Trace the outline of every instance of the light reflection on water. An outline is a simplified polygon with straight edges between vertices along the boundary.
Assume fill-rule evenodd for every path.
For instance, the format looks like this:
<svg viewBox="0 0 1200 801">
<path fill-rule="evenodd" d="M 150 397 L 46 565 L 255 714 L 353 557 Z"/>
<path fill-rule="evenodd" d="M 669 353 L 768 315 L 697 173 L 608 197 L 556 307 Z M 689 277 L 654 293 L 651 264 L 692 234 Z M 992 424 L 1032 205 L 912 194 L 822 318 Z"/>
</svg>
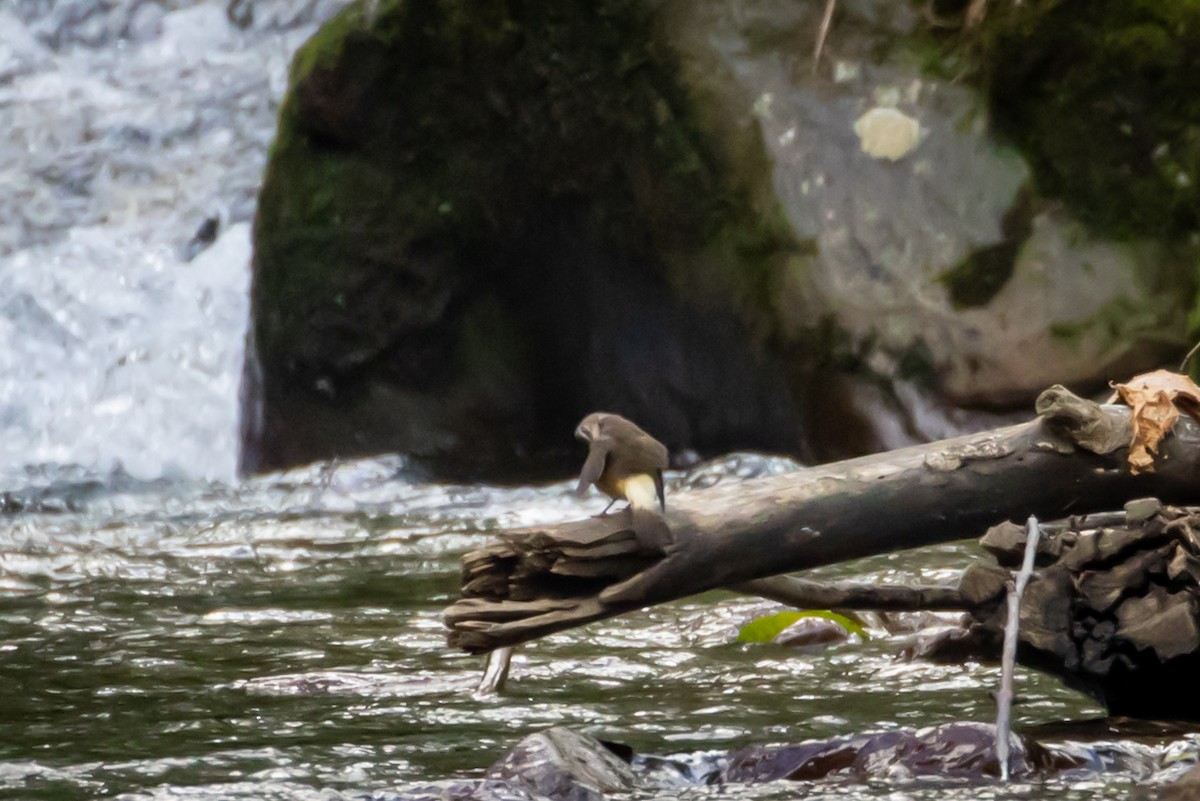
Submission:
<svg viewBox="0 0 1200 801">
<path fill-rule="evenodd" d="M 399 461 L 315 467 L 238 485 L 147 485 L 113 480 L 109 491 L 75 492 L 74 485 L 13 494 L 27 506 L 0 519 L 0 792 L 27 799 L 126 793 L 126 798 L 363 798 L 451 778 L 475 777 L 527 733 L 562 724 L 651 753 L 688 753 L 959 720 L 989 721 L 997 673 L 991 668 L 896 662 L 901 636 L 809 653 L 733 642 L 740 623 L 776 608 L 770 603 L 719 592 L 558 634 L 518 651 L 506 695 L 481 701 L 473 696 L 482 660 L 446 651 L 440 613 L 457 593 L 458 556 L 482 543 L 495 527 L 584 516 L 592 507 L 571 497 L 568 485 L 512 489 L 409 484 Z M 895 784 L 682 788 L 680 798 L 1017 798 L 1026 790 Z M 821 570 L 825 576 L 863 575 L 882 581 L 949 581 L 976 553 L 962 544 Z M 1096 716 L 1098 708 L 1047 678 L 1023 672 L 1018 678 L 1018 727 Z M 1117 773 L 1038 788 L 1039 798 L 1122 797 L 1139 775 Z M 1130 744 L 1154 765 L 1160 744 Z M 1166 743 L 1192 753 L 1194 745 L 1177 737 Z"/>
</svg>

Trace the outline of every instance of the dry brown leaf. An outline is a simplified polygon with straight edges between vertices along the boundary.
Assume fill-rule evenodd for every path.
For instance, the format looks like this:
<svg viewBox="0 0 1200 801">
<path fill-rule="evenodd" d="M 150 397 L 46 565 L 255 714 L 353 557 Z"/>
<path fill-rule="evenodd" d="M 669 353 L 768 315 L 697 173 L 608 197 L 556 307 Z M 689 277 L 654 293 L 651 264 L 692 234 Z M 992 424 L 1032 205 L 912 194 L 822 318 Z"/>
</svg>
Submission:
<svg viewBox="0 0 1200 801">
<path fill-rule="evenodd" d="M 1153 472 L 1153 454 L 1157 453 L 1161 442 L 1171 430 L 1181 410 L 1200 423 L 1200 388 L 1187 376 L 1164 369 L 1136 376 L 1127 383 L 1112 383 L 1116 392 L 1109 402 L 1119 399 L 1132 408 L 1132 438 L 1128 460 L 1132 473 Z"/>
</svg>

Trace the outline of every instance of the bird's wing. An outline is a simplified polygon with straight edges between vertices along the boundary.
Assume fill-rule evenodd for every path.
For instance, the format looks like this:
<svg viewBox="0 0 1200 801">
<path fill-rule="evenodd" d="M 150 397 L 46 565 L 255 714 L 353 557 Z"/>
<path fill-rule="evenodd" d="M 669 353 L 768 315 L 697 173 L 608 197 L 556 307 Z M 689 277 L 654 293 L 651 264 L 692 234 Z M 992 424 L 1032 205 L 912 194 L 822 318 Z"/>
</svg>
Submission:
<svg viewBox="0 0 1200 801">
<path fill-rule="evenodd" d="M 646 435 L 646 448 L 652 455 L 653 462 L 655 467 L 661 470 L 669 468 L 669 453 L 667 448 L 661 443 L 652 437 Z"/>
<path fill-rule="evenodd" d="M 611 441 L 606 438 L 600 438 L 590 442 L 589 453 L 582 468 L 575 494 L 583 495 L 589 486 L 595 483 L 600 477 L 604 470 L 608 452 L 611 446 Z"/>
</svg>

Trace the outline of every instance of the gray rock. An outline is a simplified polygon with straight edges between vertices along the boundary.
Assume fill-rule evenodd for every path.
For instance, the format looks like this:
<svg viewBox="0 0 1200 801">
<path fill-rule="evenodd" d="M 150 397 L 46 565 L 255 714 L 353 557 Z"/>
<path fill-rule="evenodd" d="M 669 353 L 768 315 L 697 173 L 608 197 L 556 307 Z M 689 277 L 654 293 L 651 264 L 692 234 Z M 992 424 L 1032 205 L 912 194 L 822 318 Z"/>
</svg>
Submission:
<svg viewBox="0 0 1200 801">
<path fill-rule="evenodd" d="M 631 791 L 635 784 L 632 769 L 597 740 L 563 727 L 554 727 L 525 737 L 504 757 L 488 769 L 486 778 L 529 790 L 534 795 L 560 801 L 602 801 L 608 794 Z"/>
<path fill-rule="evenodd" d="M 1129 523 L 1136 523 L 1146 520 L 1159 513 L 1162 509 L 1162 504 L 1160 500 L 1153 497 L 1136 499 L 1129 501 L 1123 506 Z"/>
<path fill-rule="evenodd" d="M 1098 382 L 1146 361 L 1154 339 L 1181 330 L 1186 299 L 1161 293 L 1159 264 L 1169 260 L 1166 248 L 1152 241 L 1115 241 L 1085 229 L 1067 211 L 1035 202 L 1029 165 L 1019 152 L 999 144 L 989 128 L 986 99 L 966 82 L 951 82 L 927 76 L 914 67 L 911 53 L 895 43 L 913 25 L 908 11 L 885 13 L 886 3 L 861 2 L 842 9 L 829 41 L 831 67 L 817 75 L 765 42 L 813 41 L 819 4 L 799 10 L 774 0 L 730 6 L 720 3 L 688 4 L 682 38 L 693 67 L 686 78 L 708 88 L 724 74 L 729 102 L 744 124 L 757 123 L 772 160 L 775 192 L 799 240 L 813 242 L 812 254 L 798 255 L 781 277 L 775 300 L 780 330 L 800 338 L 820 318 L 833 319 L 839 328 L 868 349 L 861 355 L 872 370 L 894 379 L 902 374 L 902 361 L 918 349 L 942 394 L 958 404 L 1027 404 L 1038 391 L 1055 382 Z M 854 125 L 864 114 L 882 109 L 897 112 L 917 121 L 921 135 L 910 153 L 896 160 L 868 156 Z"/>
</svg>

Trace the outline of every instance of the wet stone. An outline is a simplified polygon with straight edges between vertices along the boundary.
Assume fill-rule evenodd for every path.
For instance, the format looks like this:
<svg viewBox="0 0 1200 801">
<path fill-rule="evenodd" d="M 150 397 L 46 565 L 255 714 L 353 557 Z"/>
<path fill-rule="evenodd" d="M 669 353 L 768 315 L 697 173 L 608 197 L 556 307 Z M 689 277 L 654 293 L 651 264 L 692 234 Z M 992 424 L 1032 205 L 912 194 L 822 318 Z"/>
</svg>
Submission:
<svg viewBox="0 0 1200 801">
<path fill-rule="evenodd" d="M 995 751 L 995 728 L 988 724 L 960 722 L 917 730 L 891 731 L 783 746 L 753 746 L 732 755 L 723 779 L 729 782 L 755 783 L 782 779 L 801 780 L 820 780 L 838 774 L 864 779 L 900 776 L 956 778 L 980 781 L 999 774 Z M 1043 748 L 1015 736 L 1011 744 L 1010 770 L 1013 777 L 1030 776 L 1053 763 L 1051 754 Z"/>
<path fill-rule="evenodd" d="M 1108 653 L 1107 644 L 1094 639 L 1088 639 L 1083 642 L 1081 653 L 1081 662 L 1084 670 L 1093 675 L 1102 676 L 1108 673 L 1114 661 L 1114 656 Z"/>
<path fill-rule="evenodd" d="M 627 792 L 635 786 L 634 776 L 630 766 L 598 740 L 562 727 L 554 727 L 527 737 L 487 771 L 487 778 L 509 783 L 516 787 L 528 789 L 534 795 L 560 801 L 600 801 L 612 793 Z"/>
<path fill-rule="evenodd" d="M 1025 663 L 1059 676 L 1068 684 L 1089 693 L 1113 714 L 1193 720 L 1200 718 L 1200 712 L 1191 692 L 1200 658 L 1200 601 L 1197 597 L 1200 572 L 1193 518 L 1189 511 L 1162 506 L 1152 499 L 1131 504 L 1130 515 L 1141 520 L 1125 527 L 1104 516 L 1105 528 L 1079 532 L 1054 565 L 1037 569 L 1022 601 L 1019 658 Z M 967 641 L 980 643 L 982 658 L 997 658 L 1005 615 L 983 603 L 971 611 L 974 619 Z M 1002 554 L 1018 540 L 1019 528 L 1011 525 L 990 530 L 991 549 Z M 964 588 L 980 582 L 986 571 L 964 574 Z"/>
<path fill-rule="evenodd" d="M 1144 544 L 1146 540 L 1146 533 L 1140 528 L 1127 529 L 1120 528 L 1116 529 L 1104 529 L 1099 532 L 1096 543 L 1098 560 L 1105 562 L 1124 557 L 1131 549 L 1136 548 Z"/>
<path fill-rule="evenodd" d="M 853 764 L 857 754 L 873 739 L 869 734 L 826 741 L 818 741 L 782 746 L 752 746 L 733 753 L 722 778 L 725 782 L 738 783 L 759 783 L 787 779 L 818 779 L 848 768 Z"/>
<path fill-rule="evenodd" d="M 1090 636 L 1095 639 L 1104 641 L 1111 637 L 1116 630 L 1116 625 L 1114 621 L 1110 620 L 1100 620 L 1091 628 Z"/>
<path fill-rule="evenodd" d="M 789 626 L 775 638 L 775 642 L 780 645 L 797 648 L 814 647 L 843 642 L 849 639 L 850 635 L 848 631 L 837 622 L 820 618 L 802 618 Z"/>
<path fill-rule="evenodd" d="M 1200 764 L 1189 769 L 1174 782 L 1163 789 L 1157 796 L 1158 801 L 1200 801 Z"/>
<path fill-rule="evenodd" d="M 995 728 L 987 724 L 963 722 L 946 724 L 940 726 L 919 730 L 896 756 L 896 762 L 909 770 L 915 776 L 941 776 L 951 778 L 980 778 L 999 774 L 999 767 L 995 754 Z M 1014 737 L 1011 743 L 1010 772 L 1015 777 L 1032 775 L 1038 769 L 1031 757 L 1030 748 L 1022 738 Z"/>
<path fill-rule="evenodd" d="M 1074 546 L 1065 552 L 1059 563 L 1072 571 L 1077 571 L 1099 559 L 1098 532 L 1085 532 L 1078 537 Z"/>
<path fill-rule="evenodd" d="M 1173 520 L 1164 527 L 1165 533 L 1172 536 L 1193 554 L 1200 554 L 1200 536 L 1192 526 L 1190 517 L 1183 516 Z"/>
<path fill-rule="evenodd" d="M 1023 596 L 1021 607 L 1020 640 L 1042 651 L 1066 657 L 1072 656 L 1075 652 L 1068 635 L 1071 618 L 1071 579 L 1063 569 L 1050 568 L 1032 576 Z"/>
</svg>

